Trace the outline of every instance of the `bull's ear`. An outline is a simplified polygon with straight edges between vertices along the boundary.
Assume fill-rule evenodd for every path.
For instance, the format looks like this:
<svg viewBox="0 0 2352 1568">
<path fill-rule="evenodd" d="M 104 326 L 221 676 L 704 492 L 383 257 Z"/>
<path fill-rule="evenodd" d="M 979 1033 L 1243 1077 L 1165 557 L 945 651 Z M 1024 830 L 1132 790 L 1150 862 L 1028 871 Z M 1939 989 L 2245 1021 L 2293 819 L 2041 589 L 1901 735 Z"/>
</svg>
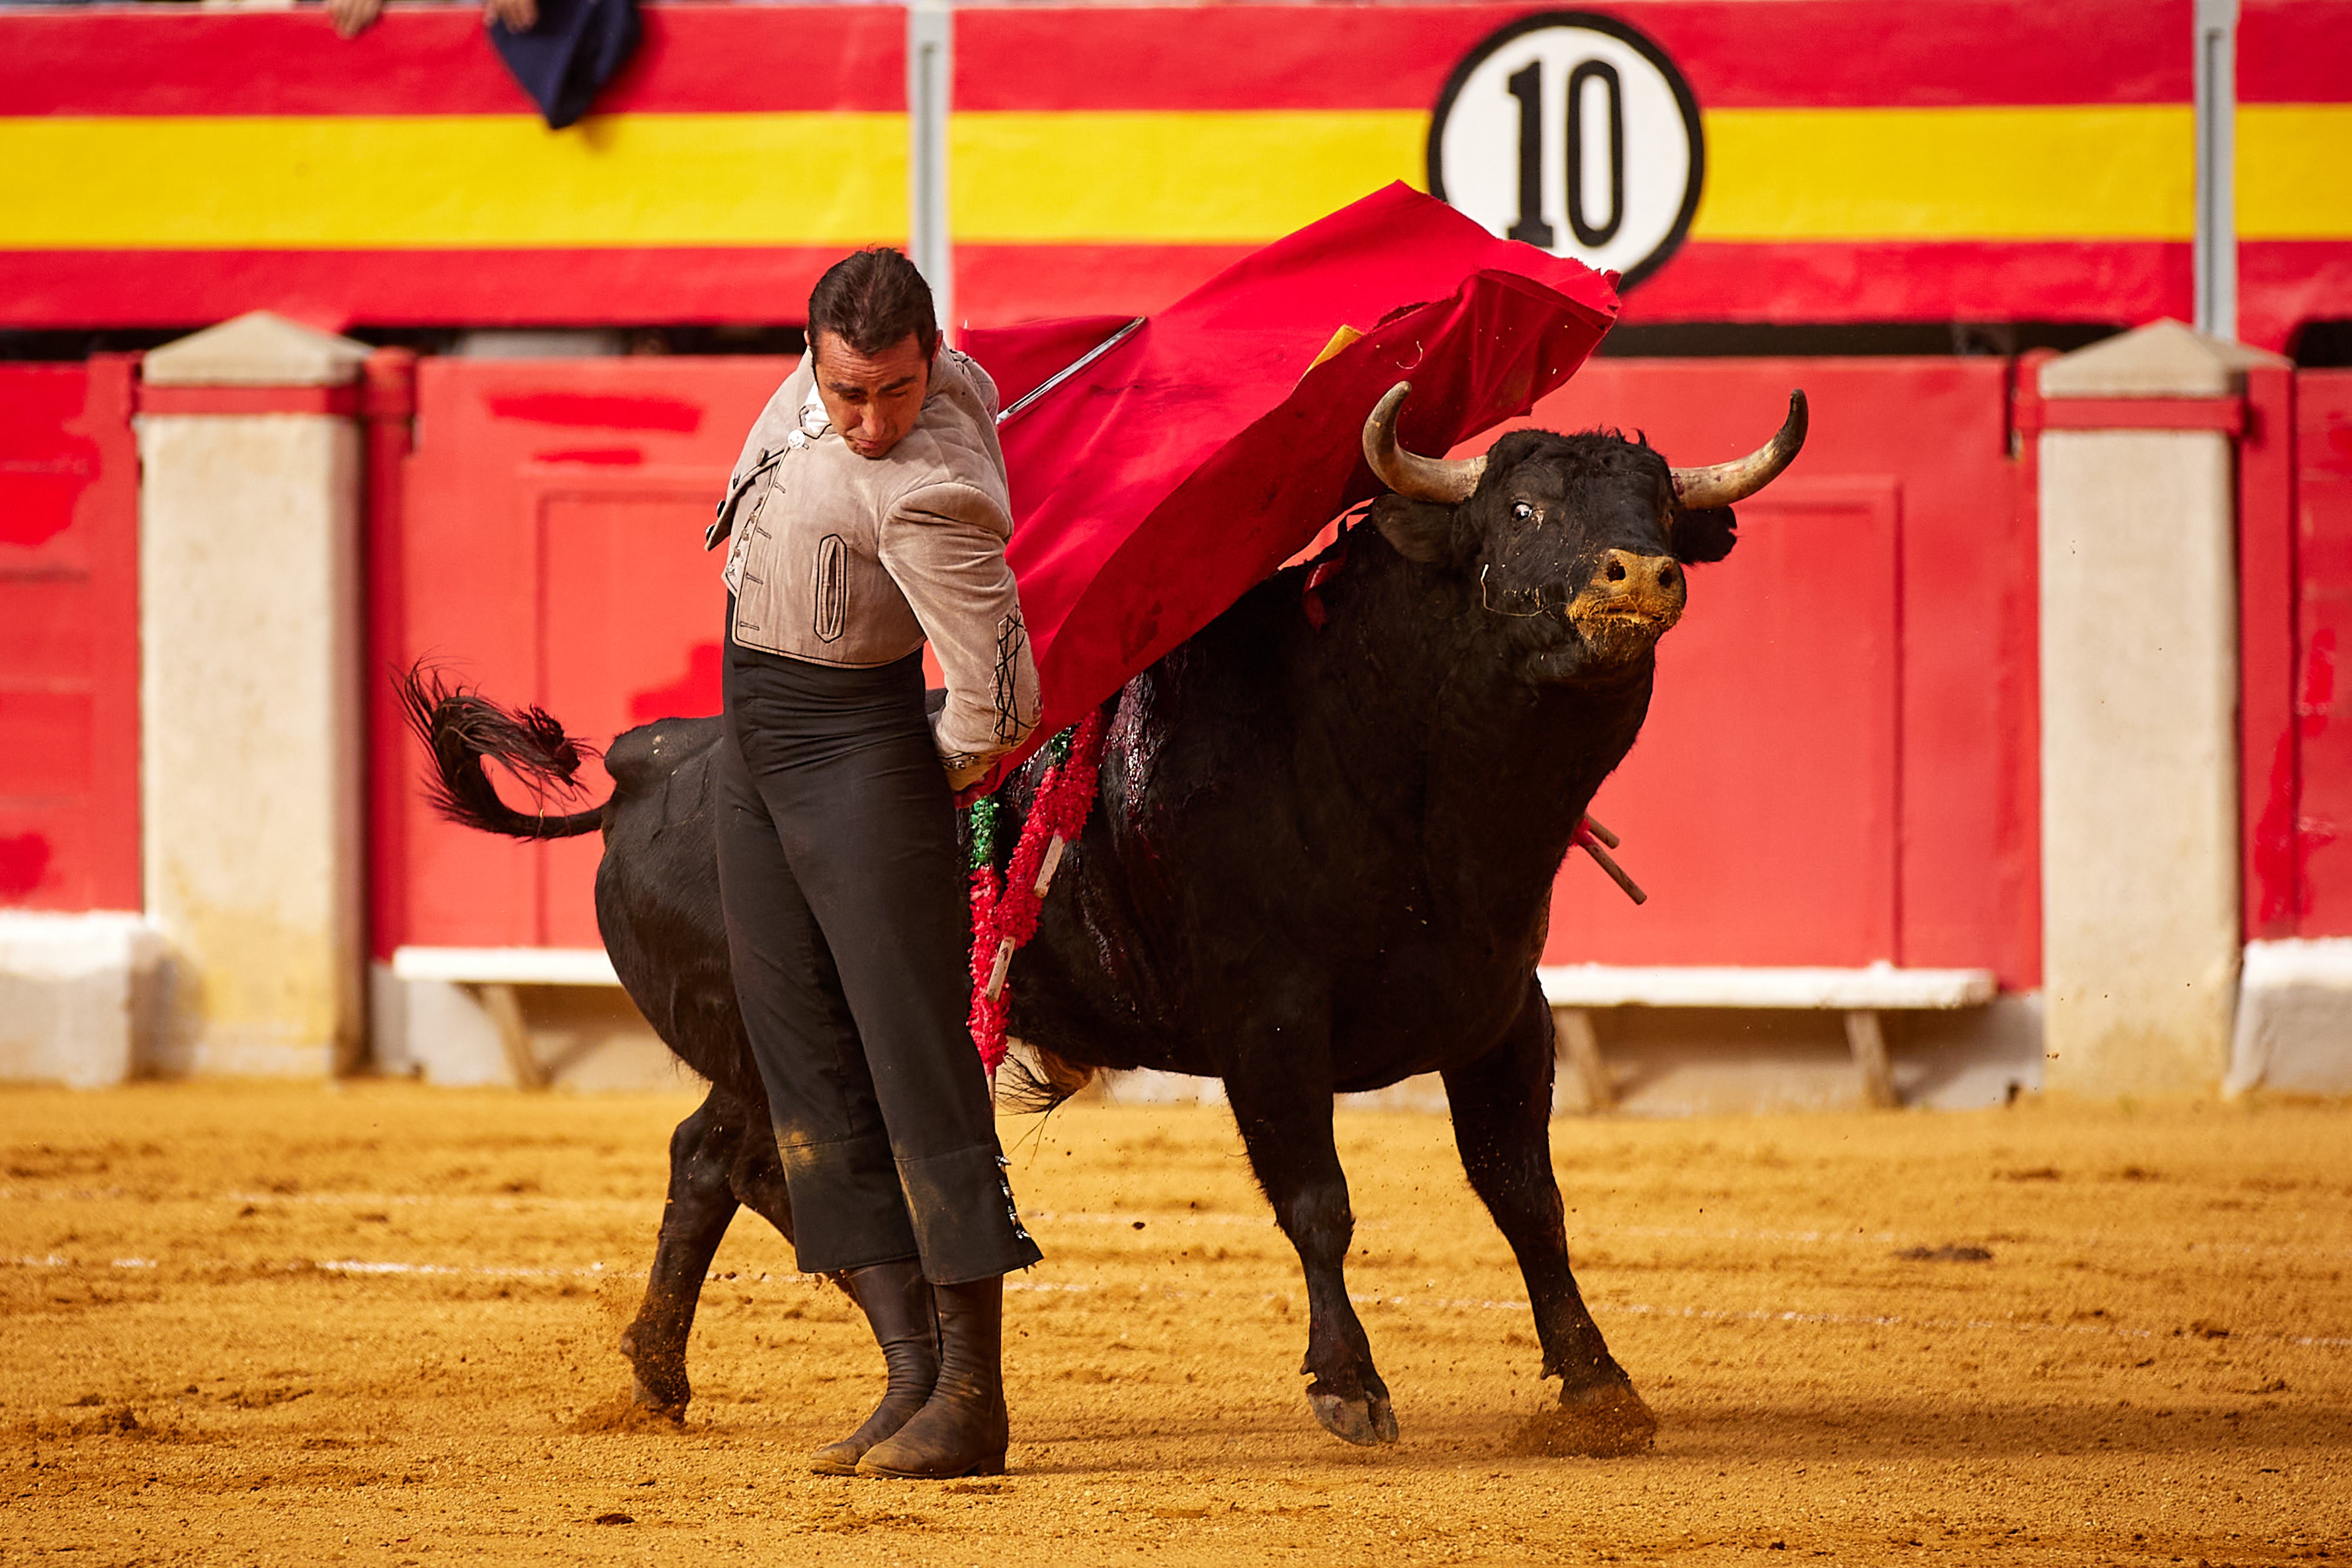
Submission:
<svg viewBox="0 0 2352 1568">
<path fill-rule="evenodd" d="M 1386 541 L 1408 560 L 1422 564 L 1436 564 L 1449 558 L 1453 524 L 1453 508 L 1440 505 L 1411 500 L 1391 493 L 1376 500 L 1368 517 Z"/>
<path fill-rule="evenodd" d="M 1685 564 L 1717 562 L 1727 556 L 1736 543 L 1736 520 L 1733 509 L 1727 507 L 1692 510 L 1674 507 L 1669 516 L 1669 545 L 1674 557 Z"/>
</svg>

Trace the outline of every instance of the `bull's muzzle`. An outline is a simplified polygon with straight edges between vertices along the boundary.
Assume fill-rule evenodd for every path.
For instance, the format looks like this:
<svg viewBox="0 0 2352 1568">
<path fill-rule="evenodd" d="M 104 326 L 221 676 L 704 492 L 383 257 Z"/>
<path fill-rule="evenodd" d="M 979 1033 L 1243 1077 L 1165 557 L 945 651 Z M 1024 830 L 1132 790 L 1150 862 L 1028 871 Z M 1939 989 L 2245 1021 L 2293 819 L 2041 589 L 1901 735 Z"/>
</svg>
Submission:
<svg viewBox="0 0 2352 1568">
<path fill-rule="evenodd" d="M 1564 614 L 1595 653 L 1608 661 L 1632 657 L 1645 649 L 1678 621 L 1686 601 L 1686 576 L 1682 564 L 1670 555 L 1643 555 L 1619 549 L 1607 551 L 1590 580 L 1567 604 Z"/>
<path fill-rule="evenodd" d="M 1678 620 L 1686 601 L 1686 581 L 1682 565 L 1671 555 L 1643 555 L 1622 549 L 1609 549 L 1588 585 L 1569 603 L 1568 613 L 1574 622 L 1594 617 L 1633 620 L 1654 624 L 1656 632 L 1665 631 Z"/>
</svg>

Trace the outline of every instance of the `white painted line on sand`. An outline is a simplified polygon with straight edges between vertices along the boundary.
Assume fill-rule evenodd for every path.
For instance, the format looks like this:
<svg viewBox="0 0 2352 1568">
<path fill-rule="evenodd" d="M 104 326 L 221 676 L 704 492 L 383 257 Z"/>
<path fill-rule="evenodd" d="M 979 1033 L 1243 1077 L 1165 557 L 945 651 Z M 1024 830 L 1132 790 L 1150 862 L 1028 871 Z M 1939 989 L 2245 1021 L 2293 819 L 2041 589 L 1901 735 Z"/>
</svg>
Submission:
<svg viewBox="0 0 2352 1568">
<path fill-rule="evenodd" d="M 449 1207 L 525 1212 L 540 1208 L 634 1212 L 656 1223 L 665 1204 L 656 1199 L 557 1197 L 536 1195 L 430 1194 L 329 1192 L 287 1194 L 239 1191 L 146 1200 L 153 1202 L 291 1204 L 371 1208 Z M 1586 1248 L 1628 1238 L 1779 1245 L 1893 1246 L 1948 1242 L 1949 1236 L 1930 1237 L 1884 1230 L 1796 1229 L 1633 1225 L 1596 1225 L 1570 1231 L 1571 1245 Z M 1184 1226 L 1235 1227 L 1276 1230 L 1272 1214 L 1038 1211 L 1024 1216 L 1028 1222 L 1127 1228 Z M 2192 1239 L 2177 1245 L 2185 1253 L 2352 1260 L 2352 1248 L 2288 1242 L 2236 1242 Z M 77 1202 L 118 1200 L 135 1197 L 122 1189 L 48 1189 L 0 1187 L 0 1201 Z M 2010 1236 L 2000 1239 L 2010 1248 L 2096 1249 L 2136 1244 L 2133 1238 L 2097 1233 L 2086 1236 Z M 1359 1218 L 1359 1235 L 1401 1229 L 1401 1222 Z"/>
<path fill-rule="evenodd" d="M 1896 1328 L 1921 1331 L 2086 1334 L 2142 1341 L 2185 1337 L 2183 1332 L 2093 1323 L 2059 1323 L 2023 1319 L 1935 1319 L 1765 1309 L 1743 1311 L 1606 1302 L 1591 1308 L 1597 1316 L 1621 1315 L 1726 1322 L 1787 1323 L 1840 1327 Z M 466 1265 L 391 1260 L 301 1260 L 263 1265 L 274 1272 L 295 1273 L 310 1270 L 354 1276 L 622 1279 L 601 1260 L 575 1268 Z M 1529 1311 L 1524 1300 L 1350 1293 L 1355 1303 L 1476 1311 Z M 109 1268 L 157 1269 L 158 1260 L 141 1258 L 112 1259 L 102 1266 L 49 1253 L 0 1260 L 0 1266 L 48 1269 Z M 2296 1334 L 2274 1330 L 2231 1330 L 2228 1338 L 2327 1349 L 2352 1348 L 2352 1337 Z M 1007 1291 L 1037 1293 L 1094 1293 L 1100 1288 L 1091 1283 L 1007 1279 Z M 1133 1292 L 1184 1300 L 1247 1294 L 1264 1300 L 1268 1293 L 1159 1289 L 1138 1284 Z M 758 1282 L 815 1283 L 824 1277 L 788 1272 L 779 1276 L 759 1273 Z M 240 1267 L 225 1260 L 199 1260 L 174 1266 L 219 1270 Z M 707 1274 L 706 1281 L 743 1283 L 740 1271 Z"/>
</svg>

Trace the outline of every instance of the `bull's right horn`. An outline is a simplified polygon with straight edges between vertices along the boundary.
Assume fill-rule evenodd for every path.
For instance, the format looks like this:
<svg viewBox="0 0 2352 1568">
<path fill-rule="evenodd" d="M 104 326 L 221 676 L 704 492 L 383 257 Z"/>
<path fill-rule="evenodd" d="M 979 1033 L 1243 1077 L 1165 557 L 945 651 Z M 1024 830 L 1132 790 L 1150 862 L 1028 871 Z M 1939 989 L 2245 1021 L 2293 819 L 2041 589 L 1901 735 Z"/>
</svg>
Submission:
<svg viewBox="0 0 2352 1568">
<path fill-rule="evenodd" d="M 1801 389 L 1791 392 L 1789 413 L 1781 428 L 1765 446 L 1743 459 L 1707 466 L 1670 469 L 1677 504 L 1687 510 L 1700 510 L 1729 507 L 1760 490 L 1781 473 L 1801 450 L 1808 430 L 1808 403 Z"/>
<path fill-rule="evenodd" d="M 1372 473 L 1390 489 L 1407 498 L 1453 506 L 1467 500 L 1475 489 L 1487 463 L 1485 456 L 1464 460 L 1432 459 L 1400 447 L 1395 431 L 1396 416 L 1411 391 L 1410 382 L 1399 382 L 1382 397 L 1363 425 L 1362 450 Z"/>
</svg>

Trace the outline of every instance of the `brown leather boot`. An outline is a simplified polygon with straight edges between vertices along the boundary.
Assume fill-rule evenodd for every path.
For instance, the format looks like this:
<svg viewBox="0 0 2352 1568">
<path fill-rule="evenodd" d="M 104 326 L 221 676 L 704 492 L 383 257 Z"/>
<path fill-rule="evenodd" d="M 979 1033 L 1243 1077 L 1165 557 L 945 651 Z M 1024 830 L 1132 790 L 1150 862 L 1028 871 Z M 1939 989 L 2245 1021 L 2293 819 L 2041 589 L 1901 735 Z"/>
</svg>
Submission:
<svg viewBox="0 0 2352 1568">
<path fill-rule="evenodd" d="M 865 1314 L 887 1361 L 887 1383 L 883 1399 L 851 1436 L 816 1449 L 811 1456 L 812 1469 L 817 1474 L 847 1475 L 856 1474 L 861 1459 L 873 1447 L 898 1431 L 924 1406 L 932 1393 L 940 1367 L 939 1328 L 934 1313 L 933 1292 L 915 1259 L 849 1270 L 842 1278 Z"/>
<path fill-rule="evenodd" d="M 996 1277 L 963 1284 L 932 1287 L 941 1337 L 939 1376 L 928 1403 L 894 1435 L 871 1448 L 857 1466 L 857 1474 L 904 1479 L 940 1479 L 1003 1473 L 1010 1427 L 1002 1376 L 1003 1279 Z"/>
</svg>

